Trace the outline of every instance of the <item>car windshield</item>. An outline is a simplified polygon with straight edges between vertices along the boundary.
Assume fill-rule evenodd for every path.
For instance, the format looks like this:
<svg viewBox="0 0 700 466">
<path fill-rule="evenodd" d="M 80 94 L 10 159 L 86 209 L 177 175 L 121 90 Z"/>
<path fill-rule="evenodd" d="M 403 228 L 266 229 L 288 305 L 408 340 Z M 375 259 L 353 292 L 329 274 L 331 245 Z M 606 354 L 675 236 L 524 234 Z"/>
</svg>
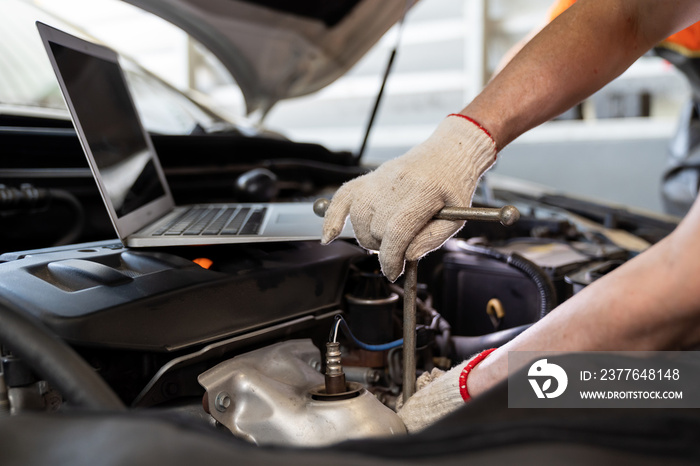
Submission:
<svg viewBox="0 0 700 466">
<path fill-rule="evenodd" d="M 76 2 L 54 1 L 49 2 L 13 0 L 2 0 L 5 13 L 0 19 L 0 112 L 11 112 L 21 110 L 24 114 L 36 111 L 38 115 L 49 115 L 67 118 L 68 114 L 54 75 L 34 24 L 37 20 L 42 21 L 72 34 L 83 37 L 94 42 L 106 42 L 100 37 L 95 37 L 88 27 L 77 27 L 62 20 L 53 14 L 60 12 L 60 6 Z M 137 106 L 146 128 L 151 132 L 165 134 L 189 134 L 202 131 L 209 132 L 230 130 L 234 129 L 233 123 L 240 124 L 232 115 L 224 115 L 207 107 L 204 102 L 194 99 L 177 88 L 176 83 L 170 83 L 126 57 L 125 53 L 107 41 L 108 46 L 117 49 Z M 185 33 L 175 27 L 169 27 L 170 33 L 183 35 L 182 40 L 190 40 Z M 160 19 L 150 15 L 155 22 Z"/>
</svg>

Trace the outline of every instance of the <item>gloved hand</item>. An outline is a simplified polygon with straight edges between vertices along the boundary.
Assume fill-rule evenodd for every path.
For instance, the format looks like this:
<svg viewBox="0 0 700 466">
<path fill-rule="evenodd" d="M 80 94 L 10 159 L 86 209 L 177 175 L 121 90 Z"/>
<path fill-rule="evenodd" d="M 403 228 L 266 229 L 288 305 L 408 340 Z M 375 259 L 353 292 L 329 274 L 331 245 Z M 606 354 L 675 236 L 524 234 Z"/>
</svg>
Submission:
<svg viewBox="0 0 700 466">
<path fill-rule="evenodd" d="M 441 246 L 464 225 L 464 221 L 431 220 L 433 216 L 445 206 L 467 207 L 471 205 L 471 200 L 479 179 L 495 162 L 497 150 L 495 143 L 486 130 L 462 115 L 450 115 L 440 123 L 433 134 L 425 141 L 402 156 L 384 163 L 377 170 L 345 183 L 335 194 L 325 215 L 322 242 L 326 244 L 338 236 L 342 230 L 348 213 L 358 242 L 366 249 L 379 251 L 379 258 L 383 273 L 389 280 L 394 281 L 403 273 L 404 260 L 416 260 Z"/>
<path fill-rule="evenodd" d="M 437 421 L 465 404 L 471 398 L 466 388 L 467 378 L 471 370 L 490 354 L 496 348 L 486 350 L 465 361 L 446 372 L 436 368 L 429 372 L 424 373 L 416 380 L 416 393 L 412 395 L 404 405 L 397 403 L 398 415 L 403 421 L 409 433 L 419 431 Z"/>
<path fill-rule="evenodd" d="M 409 433 L 413 433 L 421 430 L 464 405 L 458 385 L 460 375 L 467 362 L 453 368 L 446 372 L 436 368 L 429 372 L 423 373 L 416 381 L 416 393 L 410 397 L 404 406 L 397 404 L 398 414 L 403 421 Z"/>
</svg>

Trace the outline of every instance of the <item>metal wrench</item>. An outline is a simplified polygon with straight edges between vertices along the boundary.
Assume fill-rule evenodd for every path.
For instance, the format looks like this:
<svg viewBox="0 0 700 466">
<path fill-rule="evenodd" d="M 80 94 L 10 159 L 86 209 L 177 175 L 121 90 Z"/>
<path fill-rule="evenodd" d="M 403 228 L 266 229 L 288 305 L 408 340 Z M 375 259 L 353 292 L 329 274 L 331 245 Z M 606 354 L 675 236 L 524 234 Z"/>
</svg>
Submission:
<svg viewBox="0 0 700 466">
<path fill-rule="evenodd" d="M 417 270 L 418 261 L 406 261 L 404 282 L 403 333 L 403 398 L 404 404 L 415 392 L 415 379 L 416 316 Z M 499 209 L 495 208 L 467 207 L 445 207 L 432 218 L 446 220 L 489 221 L 497 221 L 506 226 L 511 226 L 521 217 L 517 208 L 511 205 L 507 205 Z M 313 206 L 313 210 L 318 216 L 323 217 L 330 203 L 329 199 L 318 199 Z"/>
</svg>

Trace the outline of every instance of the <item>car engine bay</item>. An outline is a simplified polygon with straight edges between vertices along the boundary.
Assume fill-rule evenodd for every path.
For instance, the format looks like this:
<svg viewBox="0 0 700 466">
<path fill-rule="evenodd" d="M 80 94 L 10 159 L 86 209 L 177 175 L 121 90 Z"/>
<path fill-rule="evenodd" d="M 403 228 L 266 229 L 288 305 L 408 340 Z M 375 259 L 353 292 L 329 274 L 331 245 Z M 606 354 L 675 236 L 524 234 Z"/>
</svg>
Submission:
<svg viewBox="0 0 700 466">
<path fill-rule="evenodd" d="M 90 147 L 68 100 L 61 100 L 54 74 L 42 75 L 28 48 L 37 27 L 69 29 L 78 36 L 89 35 L 58 2 L 17 2 L 7 18 L 6 80 L 22 92 L 33 83 L 32 99 L 0 102 L 0 305 L 0 464 L 120 465 L 125 464 L 399 465 L 586 464 L 696 464 L 700 458 L 700 417 L 697 410 L 668 405 L 653 409 L 521 407 L 512 406 L 507 379 L 470 399 L 464 371 L 456 409 L 421 431 L 397 414 L 424 374 L 431 376 L 510 342 L 570 298 L 670 234 L 681 219 L 568 194 L 489 172 L 479 180 L 470 210 L 478 211 L 453 238 L 420 260 L 406 263 L 405 273 L 392 283 L 381 272 L 377 251 L 367 251 L 347 235 L 324 246 L 319 239 L 269 242 L 134 248 L 109 217 L 96 183 Z M 158 16 L 187 33 L 188 89 L 175 86 L 122 52 L 110 64 L 122 66 L 145 129 L 148 151 L 158 155 L 160 180 L 170 204 L 311 203 L 319 217 L 339 186 L 372 170 L 365 152 L 402 37 L 404 19 L 416 0 L 329 2 L 126 0 L 130 4 Z M 363 98 L 371 109 L 360 151 L 333 150 L 316 143 L 297 142 L 267 128 L 270 110 L 281 100 L 310 96 L 347 73 L 363 85 L 345 97 L 364 120 Z M 423 96 L 422 83 L 416 96 L 402 92 L 392 143 L 375 151 L 383 160 L 405 150 L 405 134 L 418 132 L 407 106 L 430 99 L 429 111 L 416 107 L 421 122 L 455 93 L 452 87 Z M 667 174 L 678 184 L 662 194 L 677 214 L 692 197 L 693 165 L 682 163 L 697 141 L 680 129 L 672 144 L 679 156 Z M 473 42 L 457 16 L 445 20 L 461 30 L 451 38 L 441 19 L 453 7 L 442 3 L 405 32 L 426 36 L 444 51 Z M 416 64 L 396 66 L 418 82 L 438 80 L 427 71 L 434 55 L 409 34 L 406 44 L 418 50 Z M 81 83 L 73 92 L 86 98 L 82 119 L 93 122 L 110 113 L 100 96 L 119 97 L 112 87 L 89 94 Z M 376 93 L 364 72 L 351 71 L 376 42 L 380 46 L 382 81 Z M 131 137 L 105 138 L 119 128 L 111 123 L 92 133 L 107 153 Z M 504 5 L 453 3 L 484 19 Z M 605 367 L 607 352 L 589 352 L 590 367 Z M 240 116 L 217 104 L 219 97 L 235 99 Z M 520 375 L 547 377 L 538 361 Z M 441 412 L 434 397 L 417 418 Z M 328 92 L 333 111 L 350 121 L 332 92 Z M 689 128 L 697 119 L 697 105 L 691 104 L 685 114 Z M 322 127 L 339 140 L 346 133 L 322 120 Z M 540 390 L 528 379 L 538 398 L 554 381 L 549 377 Z M 311 106 L 312 119 L 324 120 L 324 110 Z M 131 42 L 138 42 L 137 27 L 128 22 Z M 113 180 L 123 184 L 125 171 L 114 171 Z M 686 366 L 692 375 L 699 373 L 697 360 Z M 567 381 L 556 379 L 557 391 L 564 392 Z M 236 223 L 233 219 L 219 222 L 222 229 Z M 203 91 L 220 79 L 225 86 Z M 452 70 L 437 73 L 453 81 Z M 168 219 L 151 209 L 153 219 Z"/>
<path fill-rule="evenodd" d="M 241 245 L 128 249 L 114 239 L 4 253 L 0 258 L 0 302 L 4 312 L 20 315 L 44 329 L 79 355 L 92 375 L 97 374 L 124 408 L 174 413 L 207 424 L 258 445 L 323 446 L 346 440 L 405 434 L 404 426 L 394 411 L 403 389 L 401 330 L 403 282 L 390 283 L 380 274 L 376 255 L 345 239 L 324 246 L 315 241 Z M 477 194 L 475 205 L 494 208 L 513 203 L 522 215 L 512 227 L 471 221 L 454 239 L 419 262 L 416 304 L 416 376 L 435 367 L 447 369 L 481 350 L 504 344 L 572 295 L 668 234 L 675 222 L 554 194 L 520 191 L 512 186 L 498 187 L 487 179 Z M 3 333 L 1 408 L 10 415 L 64 410 L 73 406 L 100 407 L 101 400 L 82 401 L 79 372 L 54 370 L 63 361 L 41 361 L 52 353 L 18 328 Z M 359 168 L 341 171 L 325 162 L 286 161 L 281 172 L 297 173 L 303 165 L 314 167 L 306 184 L 286 185 L 286 197 L 293 200 L 323 196 L 327 192 L 312 181 L 325 172 L 334 174 L 326 184 L 355 175 Z M 180 187 L 180 198 L 211 195 L 222 186 L 215 181 L 205 193 L 176 180 L 199 179 L 207 168 L 167 167 L 166 171 Z M 3 212 L 4 219 L 32 223 L 38 220 L 16 206 Z M 342 373 L 345 381 L 332 390 L 327 379 Z M 61 129 L 49 136 L 73 143 Z M 33 208 L 42 216 L 55 214 L 50 207 Z"/>
</svg>

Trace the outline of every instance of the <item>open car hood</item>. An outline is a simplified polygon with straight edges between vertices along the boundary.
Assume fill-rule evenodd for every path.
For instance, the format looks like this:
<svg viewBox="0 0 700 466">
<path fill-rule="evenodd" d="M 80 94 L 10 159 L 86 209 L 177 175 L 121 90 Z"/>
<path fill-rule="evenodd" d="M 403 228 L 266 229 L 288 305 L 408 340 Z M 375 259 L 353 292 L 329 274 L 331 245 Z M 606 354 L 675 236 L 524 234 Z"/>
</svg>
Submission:
<svg viewBox="0 0 700 466">
<path fill-rule="evenodd" d="M 278 100 L 301 96 L 321 89 L 347 72 L 417 0 L 313 0 L 301 2 L 291 2 L 283 0 L 123 0 L 155 14 L 183 29 L 210 50 L 223 64 L 235 78 L 245 98 L 248 112 L 258 111 L 267 112 Z"/>
</svg>

